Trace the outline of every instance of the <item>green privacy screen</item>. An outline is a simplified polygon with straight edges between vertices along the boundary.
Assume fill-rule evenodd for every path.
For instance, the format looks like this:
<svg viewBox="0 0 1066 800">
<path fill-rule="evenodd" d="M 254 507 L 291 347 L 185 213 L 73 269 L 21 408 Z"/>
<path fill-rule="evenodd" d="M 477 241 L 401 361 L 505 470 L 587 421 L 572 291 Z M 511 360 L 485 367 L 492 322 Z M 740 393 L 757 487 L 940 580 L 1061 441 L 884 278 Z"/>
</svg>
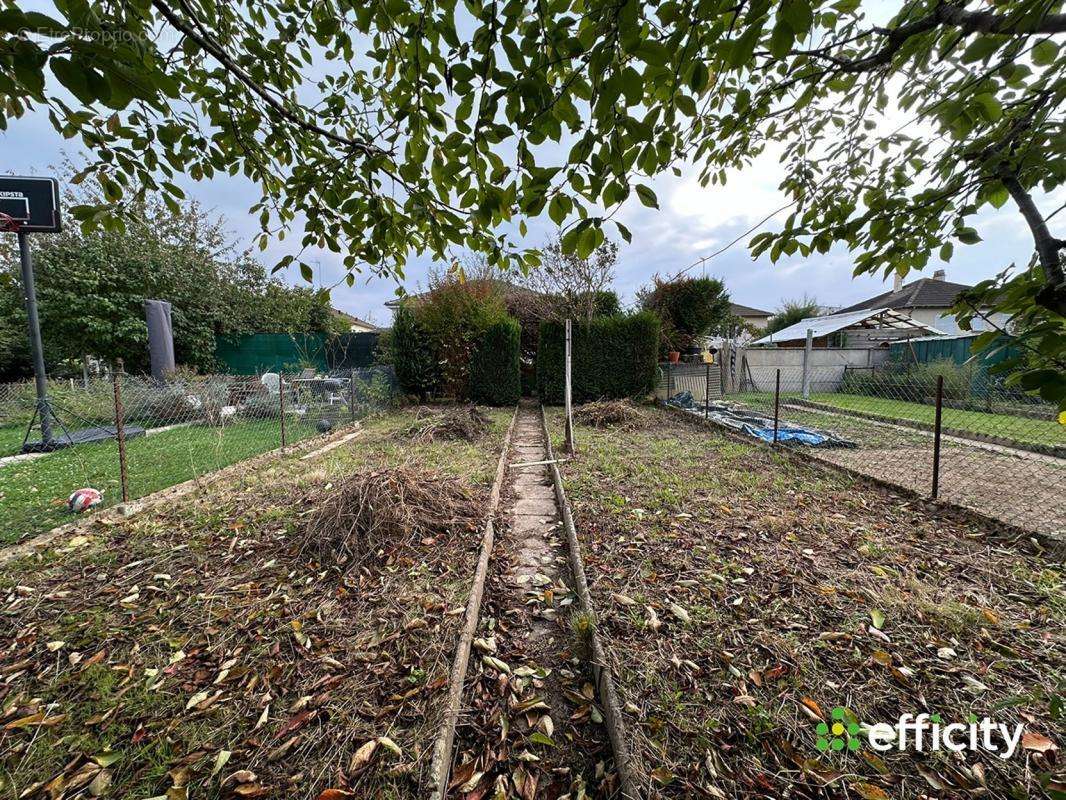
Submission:
<svg viewBox="0 0 1066 800">
<path fill-rule="evenodd" d="M 265 372 L 296 372 L 306 368 L 314 368 L 317 373 L 372 366 L 378 337 L 378 333 L 351 333 L 334 336 L 319 334 L 256 334 L 234 337 L 216 337 L 215 356 L 227 374 L 261 374 Z"/>
<path fill-rule="evenodd" d="M 965 363 L 975 354 L 971 347 L 977 334 L 969 336 L 960 336 L 936 338 L 923 338 L 917 341 L 892 343 L 890 347 L 890 360 L 903 363 L 927 363 L 946 360 L 951 360 L 960 365 Z M 976 360 L 979 367 L 986 368 L 998 363 L 1009 357 L 1015 357 L 1020 354 L 1018 348 L 1010 346 L 988 356 L 980 354 Z"/>
</svg>

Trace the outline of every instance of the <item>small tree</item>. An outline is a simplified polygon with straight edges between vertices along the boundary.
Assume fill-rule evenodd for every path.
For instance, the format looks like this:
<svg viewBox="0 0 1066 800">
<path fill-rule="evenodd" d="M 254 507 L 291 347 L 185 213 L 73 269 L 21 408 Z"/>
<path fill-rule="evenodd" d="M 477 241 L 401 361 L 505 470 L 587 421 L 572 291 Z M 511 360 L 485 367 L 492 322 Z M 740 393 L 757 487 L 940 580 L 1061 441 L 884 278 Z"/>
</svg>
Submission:
<svg viewBox="0 0 1066 800">
<path fill-rule="evenodd" d="M 770 317 L 762 334 L 768 335 L 784 329 L 805 319 L 819 314 L 820 306 L 814 298 L 805 295 L 800 299 L 785 300 L 774 315 Z"/>
<path fill-rule="evenodd" d="M 542 266 L 530 272 L 522 284 L 531 291 L 526 300 L 531 303 L 533 315 L 539 319 L 588 321 L 598 316 L 607 316 L 619 312 L 617 296 L 609 289 L 614 277 L 614 266 L 617 260 L 618 246 L 608 239 L 585 258 L 564 252 L 559 236 L 549 240 L 541 250 Z"/>
<path fill-rule="evenodd" d="M 641 290 L 638 295 L 642 307 L 657 314 L 662 322 L 661 335 L 661 350 L 686 350 L 698 345 L 701 339 L 724 324 L 730 315 L 729 298 L 721 281 L 710 278 L 676 278 L 667 282 L 655 275 L 652 287 Z"/>
</svg>

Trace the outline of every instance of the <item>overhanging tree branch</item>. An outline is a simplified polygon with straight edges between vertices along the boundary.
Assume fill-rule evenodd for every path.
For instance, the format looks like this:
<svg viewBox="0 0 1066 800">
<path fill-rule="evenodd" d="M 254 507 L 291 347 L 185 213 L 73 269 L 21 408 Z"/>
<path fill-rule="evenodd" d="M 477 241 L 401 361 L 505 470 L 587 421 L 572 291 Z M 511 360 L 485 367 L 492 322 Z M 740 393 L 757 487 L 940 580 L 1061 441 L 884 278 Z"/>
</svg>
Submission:
<svg viewBox="0 0 1066 800">
<path fill-rule="evenodd" d="M 286 120 L 309 132 L 319 135 L 335 143 L 362 153 L 368 156 L 385 154 L 384 150 L 368 142 L 343 136 L 304 119 L 287 107 L 258 83 L 226 53 L 220 45 L 208 36 L 203 35 L 173 11 L 165 0 L 153 0 L 152 5 L 171 25 L 193 41 L 217 60 L 232 75 L 258 97 Z"/>
<path fill-rule="evenodd" d="M 1065 242 L 1054 237 L 1028 191 L 1023 187 L 1016 174 L 1004 166 L 999 170 L 999 178 L 1019 208 L 1032 233 L 1040 265 L 1044 273 L 1046 284 L 1038 298 L 1044 306 L 1066 317 L 1066 276 L 1063 269 L 1061 251 L 1066 246 Z"/>
<path fill-rule="evenodd" d="M 940 2 L 928 15 L 894 28 L 876 28 L 871 32 L 885 36 L 883 45 L 874 53 L 858 59 L 846 59 L 828 53 L 829 48 L 796 52 L 827 60 L 846 73 L 859 73 L 886 66 L 909 39 L 929 32 L 940 27 L 953 27 L 965 34 L 979 33 L 1023 36 L 1061 33 L 1066 32 L 1066 14 L 1046 14 L 1034 20 L 1015 19 L 1007 15 L 984 11 L 969 11 L 952 3 Z"/>
</svg>

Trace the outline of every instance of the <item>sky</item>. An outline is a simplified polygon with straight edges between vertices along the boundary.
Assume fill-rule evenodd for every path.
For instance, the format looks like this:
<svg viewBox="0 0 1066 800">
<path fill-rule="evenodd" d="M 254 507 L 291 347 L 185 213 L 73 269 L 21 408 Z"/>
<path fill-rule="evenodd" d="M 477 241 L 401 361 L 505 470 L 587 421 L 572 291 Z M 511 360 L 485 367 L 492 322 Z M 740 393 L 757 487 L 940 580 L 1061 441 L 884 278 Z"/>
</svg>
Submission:
<svg viewBox="0 0 1066 800">
<path fill-rule="evenodd" d="M 632 244 L 620 243 L 614 287 L 625 305 L 632 302 L 636 292 L 657 274 L 668 276 L 715 252 L 785 203 L 777 187 L 783 172 L 777 159 L 770 153 L 742 171 L 731 172 L 726 186 L 700 187 L 696 169 L 684 170 L 680 178 L 668 173 L 651 182 L 659 197 L 660 210 L 645 207 L 633 196 L 616 217 L 633 232 Z M 844 248 L 808 258 L 783 258 L 773 265 L 768 258 L 753 260 L 745 247 L 749 235 L 728 250 L 688 273 L 721 278 L 734 302 L 773 311 L 785 300 L 810 296 L 827 307 L 844 307 L 891 287 L 875 276 L 852 277 L 853 261 Z M 993 276 L 1013 262 L 1024 263 L 1033 249 L 1031 237 L 1016 209 L 1009 203 L 1000 210 L 981 214 L 975 224 L 984 241 L 972 246 L 958 245 L 950 265 L 933 260 L 919 278 L 943 267 L 949 280 L 969 284 Z M 38 110 L 10 123 L 7 132 L 0 132 L 0 173 L 46 175 L 67 156 L 78 163 L 84 156 L 53 129 L 44 112 Z M 304 261 L 317 265 L 315 279 L 317 285 L 331 286 L 334 307 L 381 325 L 388 325 L 392 315 L 383 304 L 396 296 L 396 281 L 359 275 L 351 288 L 341 282 L 344 274 L 336 253 L 305 251 Z M 181 181 L 186 194 L 223 218 L 238 245 L 249 246 L 260 228 L 247 209 L 260 198 L 256 186 L 242 176 L 220 175 L 206 182 Z M 427 258 L 409 261 L 404 287 L 411 293 L 424 286 L 433 262 Z M 268 268 L 293 250 L 300 237 L 290 235 L 285 242 L 276 242 L 259 256 Z M 541 245 L 554 230 L 547 218 L 530 228 L 527 244 Z M 296 270 L 278 275 L 288 283 L 303 283 Z"/>
</svg>

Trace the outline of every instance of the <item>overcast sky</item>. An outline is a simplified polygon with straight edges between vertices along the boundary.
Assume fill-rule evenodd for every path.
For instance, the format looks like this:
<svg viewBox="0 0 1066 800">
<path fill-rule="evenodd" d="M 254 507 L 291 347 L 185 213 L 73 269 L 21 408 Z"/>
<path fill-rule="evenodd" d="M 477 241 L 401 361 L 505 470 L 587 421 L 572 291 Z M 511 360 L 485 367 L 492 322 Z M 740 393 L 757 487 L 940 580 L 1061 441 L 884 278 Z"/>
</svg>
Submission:
<svg viewBox="0 0 1066 800">
<path fill-rule="evenodd" d="M 781 169 L 775 158 L 766 158 L 732 177 L 726 187 L 700 188 L 694 169 L 678 178 L 668 174 L 652 183 L 660 198 L 660 211 L 643 207 L 634 196 L 617 217 L 634 233 L 632 245 L 621 243 L 614 287 L 625 303 L 657 273 L 669 275 L 712 253 L 785 203 L 777 190 Z M 734 302 L 773 311 L 783 300 L 811 295 L 824 305 L 840 307 L 862 300 L 887 288 L 878 277 L 852 278 L 853 262 L 842 249 L 821 257 L 783 259 L 773 266 L 768 259 L 752 260 L 744 246 L 750 237 L 689 274 L 706 274 L 723 279 Z M 994 275 L 1012 262 L 1025 263 L 1032 249 L 1031 239 L 1016 209 L 1009 203 L 997 212 L 982 214 L 976 225 L 984 241 L 971 247 L 956 245 L 955 257 L 949 265 L 931 262 L 924 275 L 944 266 L 948 279 L 968 284 Z M 67 155 L 78 162 L 80 154 L 52 128 L 45 114 L 39 112 L 11 122 L 8 130 L 0 134 L 0 172 L 15 174 L 46 174 Z M 259 226 L 247 210 L 260 196 L 255 186 L 244 178 L 221 175 L 210 181 L 182 183 L 187 194 L 224 217 L 233 235 L 242 245 L 249 245 Z M 335 308 L 387 325 L 391 316 L 383 304 L 395 296 L 395 281 L 359 276 L 353 288 L 342 284 L 332 290 Z M 327 251 L 307 252 L 305 261 L 319 263 L 315 283 L 332 286 L 343 277 L 338 256 Z M 412 292 L 423 283 L 431 262 L 422 260 L 410 263 L 405 287 Z M 292 236 L 261 254 L 268 267 L 277 262 L 300 237 Z M 539 246 L 549 234 L 551 222 L 530 230 L 529 243 Z M 301 283 L 296 272 L 282 276 L 291 283 Z"/>
</svg>

